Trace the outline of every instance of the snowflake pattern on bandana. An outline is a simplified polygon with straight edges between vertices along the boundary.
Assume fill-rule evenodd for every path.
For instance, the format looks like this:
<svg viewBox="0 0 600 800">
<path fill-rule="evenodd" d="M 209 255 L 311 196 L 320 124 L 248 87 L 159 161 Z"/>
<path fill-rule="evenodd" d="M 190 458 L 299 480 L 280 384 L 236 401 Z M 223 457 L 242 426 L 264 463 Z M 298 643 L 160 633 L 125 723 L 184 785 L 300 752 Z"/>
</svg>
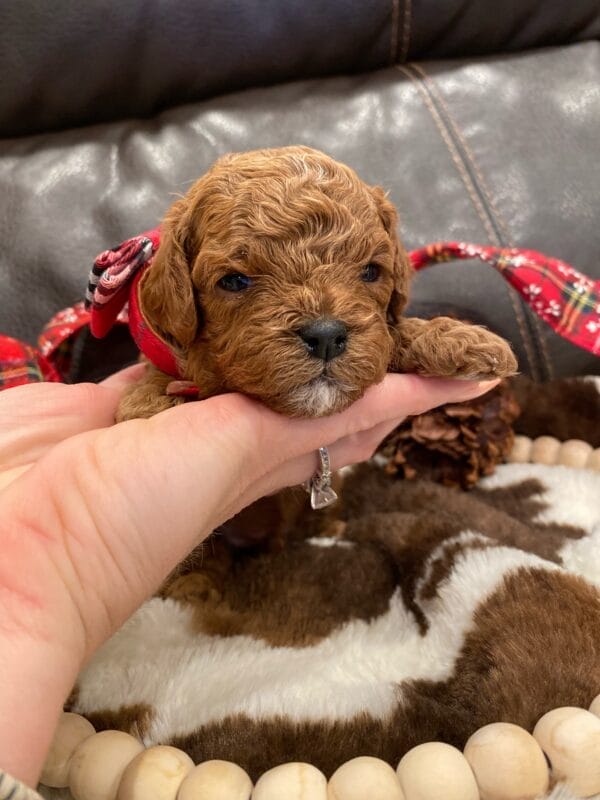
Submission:
<svg viewBox="0 0 600 800">
<path fill-rule="evenodd" d="M 499 271 L 512 287 L 516 289 L 535 313 L 560 335 L 572 343 L 596 355 L 600 354 L 600 281 L 595 281 L 575 269 L 567 263 L 532 250 L 488 247 L 460 242 L 440 242 L 412 252 L 410 258 L 413 268 L 419 270 L 431 264 L 458 259 L 478 259 L 489 264 Z"/>
</svg>

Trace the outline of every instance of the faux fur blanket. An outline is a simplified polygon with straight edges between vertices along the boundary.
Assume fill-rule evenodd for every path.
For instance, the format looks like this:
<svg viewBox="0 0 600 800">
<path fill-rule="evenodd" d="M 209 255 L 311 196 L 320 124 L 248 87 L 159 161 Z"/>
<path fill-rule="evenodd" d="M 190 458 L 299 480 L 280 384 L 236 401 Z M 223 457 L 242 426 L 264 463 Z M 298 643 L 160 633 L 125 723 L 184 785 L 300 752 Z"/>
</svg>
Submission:
<svg viewBox="0 0 600 800">
<path fill-rule="evenodd" d="M 374 465 L 363 465 L 345 476 L 341 502 L 332 514 L 302 519 L 291 540 L 267 553 L 231 551 L 215 536 L 171 582 L 162 596 L 149 600 L 97 654 L 81 676 L 69 707 L 88 716 L 97 727 L 115 727 L 134 732 L 147 744 L 172 743 L 189 753 L 196 762 L 216 758 L 238 762 L 255 779 L 264 771 L 284 761 L 308 761 L 329 775 L 342 763 L 358 755 L 379 756 L 395 766 L 406 751 L 422 741 L 442 740 L 462 748 L 475 729 L 494 721 L 512 721 L 530 730 L 546 711 L 565 704 L 587 708 L 600 689 L 600 473 L 555 466 L 506 464 L 468 493 L 424 481 L 395 481 Z M 559 785 L 548 798 L 571 798 Z"/>
</svg>

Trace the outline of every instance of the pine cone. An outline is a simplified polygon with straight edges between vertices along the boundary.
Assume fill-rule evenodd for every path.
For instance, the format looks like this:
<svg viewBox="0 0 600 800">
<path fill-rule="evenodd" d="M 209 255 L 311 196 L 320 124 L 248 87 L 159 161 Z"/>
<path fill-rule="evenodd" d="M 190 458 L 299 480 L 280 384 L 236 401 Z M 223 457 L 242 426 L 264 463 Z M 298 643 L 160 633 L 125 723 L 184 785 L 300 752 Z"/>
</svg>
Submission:
<svg viewBox="0 0 600 800">
<path fill-rule="evenodd" d="M 451 487 L 471 488 L 482 476 L 492 474 L 497 463 L 502 462 L 511 449 L 514 439 L 513 423 L 521 411 L 508 382 L 504 381 L 485 395 L 459 404 L 449 404 L 417 416 L 409 417 L 388 436 L 380 446 L 378 453 L 386 459 L 385 470 L 389 473 L 406 479 L 423 478 L 435 481 Z"/>
</svg>

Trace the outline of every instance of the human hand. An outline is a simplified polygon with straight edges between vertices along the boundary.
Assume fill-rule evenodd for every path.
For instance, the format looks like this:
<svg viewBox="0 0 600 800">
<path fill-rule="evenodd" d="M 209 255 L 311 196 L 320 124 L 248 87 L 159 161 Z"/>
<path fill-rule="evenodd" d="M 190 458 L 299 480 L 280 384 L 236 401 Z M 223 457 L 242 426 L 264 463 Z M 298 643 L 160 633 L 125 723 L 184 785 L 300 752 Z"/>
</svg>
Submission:
<svg viewBox="0 0 600 800">
<path fill-rule="evenodd" d="M 27 747 L 11 727 L 10 741 L 0 742 L 1 764 L 15 775 L 31 780 L 41 765 L 54 720 L 83 663 L 160 584 L 175 565 L 217 526 L 259 497 L 310 478 L 317 466 L 317 447 L 328 445 L 333 469 L 368 458 L 382 438 L 408 414 L 419 413 L 442 403 L 470 399 L 495 385 L 425 379 L 409 375 L 391 375 L 343 413 L 320 419 L 288 419 L 241 395 L 230 394 L 179 406 L 150 419 L 112 425 L 122 388 L 139 376 L 140 367 L 133 367 L 99 385 L 38 384 L 0 392 L 0 595 L 2 599 L 0 666 L 13 699 L 0 696 L 0 712 L 5 720 L 20 716 Z"/>
</svg>

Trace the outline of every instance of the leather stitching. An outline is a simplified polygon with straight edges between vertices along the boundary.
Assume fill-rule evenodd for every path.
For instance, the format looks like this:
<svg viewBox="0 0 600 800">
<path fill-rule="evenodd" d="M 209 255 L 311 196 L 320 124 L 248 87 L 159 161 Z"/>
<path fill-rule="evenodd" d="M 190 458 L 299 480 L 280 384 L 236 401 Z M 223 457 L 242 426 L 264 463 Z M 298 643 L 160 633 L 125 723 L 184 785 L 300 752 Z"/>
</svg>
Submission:
<svg viewBox="0 0 600 800">
<path fill-rule="evenodd" d="M 504 246 L 514 247 L 515 245 L 508 231 L 508 226 L 494 201 L 475 157 L 441 92 L 436 84 L 421 66 L 413 63 L 412 67 L 426 83 L 430 91 L 443 109 L 454 134 L 461 144 L 469 161 L 471 168 L 477 179 L 479 188 L 485 199 L 488 206 L 488 213 L 493 215 L 497 226 L 502 234 Z M 541 321 L 534 315 L 533 321 L 537 334 L 536 341 L 531 342 L 538 345 L 538 352 L 541 356 L 548 376 L 553 377 L 554 373 L 542 327 Z M 510 291 L 510 299 L 516 314 L 517 320 L 522 336 L 525 328 L 524 312 L 520 300 Z"/>
<path fill-rule="evenodd" d="M 475 174 L 478 180 L 480 189 L 493 213 L 505 239 L 507 245 L 510 238 L 508 234 L 508 227 L 493 200 L 485 182 L 484 178 L 473 154 L 461 130 L 457 125 L 451 112 L 436 84 L 420 65 L 413 63 L 411 66 L 422 78 L 443 109 L 446 115 L 456 137 L 460 142 L 466 153 Z"/>
<path fill-rule="evenodd" d="M 408 57 L 410 43 L 412 20 L 412 0 L 404 0 L 404 9 L 402 31 L 402 41 L 399 60 L 402 64 L 407 61 Z"/>
<path fill-rule="evenodd" d="M 396 63 L 398 51 L 399 25 L 399 20 L 400 16 L 399 11 L 400 0 L 392 0 L 391 19 L 390 59 L 390 65 L 394 65 Z"/>
<path fill-rule="evenodd" d="M 419 91 L 446 146 L 473 204 L 490 240 L 496 245 L 500 244 L 497 234 L 491 224 L 480 199 L 475 192 L 472 181 L 460 157 L 459 153 L 451 139 L 435 106 L 417 76 L 413 75 L 406 66 L 397 65 L 396 68 L 403 73 L 413 82 Z"/>
<path fill-rule="evenodd" d="M 440 134 L 449 152 L 451 158 L 460 176 L 475 209 L 491 242 L 498 246 L 503 244 L 499 233 L 499 229 L 492 224 L 495 220 L 485 207 L 477 190 L 481 188 L 476 184 L 466 167 L 464 159 L 450 135 L 447 124 L 443 119 L 430 94 L 431 88 L 431 80 L 425 87 L 425 82 L 428 76 L 424 72 L 419 73 L 415 65 L 399 66 L 395 67 L 409 78 L 419 91 Z M 537 373 L 537 367 L 532 346 L 533 342 L 526 328 L 522 309 L 508 287 L 505 287 L 510 301 L 532 372 Z M 417 74 L 411 71 L 410 66 Z M 487 194 L 482 195 L 487 198 Z"/>
</svg>

